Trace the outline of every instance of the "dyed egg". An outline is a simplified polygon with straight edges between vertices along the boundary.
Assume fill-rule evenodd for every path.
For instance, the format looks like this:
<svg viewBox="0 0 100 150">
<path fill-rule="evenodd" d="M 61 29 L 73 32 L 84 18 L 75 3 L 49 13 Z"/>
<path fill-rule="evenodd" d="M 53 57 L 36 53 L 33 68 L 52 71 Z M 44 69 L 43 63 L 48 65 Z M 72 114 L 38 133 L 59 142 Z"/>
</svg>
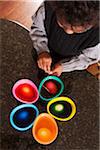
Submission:
<svg viewBox="0 0 100 150">
<path fill-rule="evenodd" d="M 55 76 L 48 76 L 44 78 L 41 82 L 39 86 L 39 94 L 41 99 L 47 101 L 49 101 L 53 98 L 57 97 L 62 93 L 64 89 L 64 85 L 61 79 Z"/>
<path fill-rule="evenodd" d="M 39 111 L 38 111 L 37 107 L 31 104 L 23 104 L 21 105 L 20 105 L 16 107 L 11 111 L 10 116 L 10 122 L 13 128 L 15 128 L 17 130 L 21 131 L 25 131 L 31 128 L 34 122 L 35 118 L 39 115 Z"/>
<path fill-rule="evenodd" d="M 36 86 L 33 82 L 27 79 L 22 79 L 18 81 L 14 84 L 12 91 L 13 94 L 16 99 L 21 102 L 26 103 L 35 103 L 38 99 L 39 96 L 37 87 Z"/>
<path fill-rule="evenodd" d="M 76 105 L 75 104 L 70 98 L 66 97 L 59 97 L 52 99 L 47 105 L 47 112 L 53 117 L 58 120 L 63 121 L 67 121 L 71 119 L 75 115 L 76 111 Z"/>
<path fill-rule="evenodd" d="M 55 84 L 51 81 L 47 81 L 49 82 L 46 82 L 44 86 L 45 86 L 45 87 L 50 93 L 51 94 L 56 94 L 57 92 L 57 88 L 56 84 Z"/>
<path fill-rule="evenodd" d="M 56 122 L 50 115 L 46 113 L 43 113 L 39 115 L 36 119 L 33 126 L 32 131 L 33 136 L 36 141 L 41 144 L 46 145 L 52 143 L 56 138 L 58 134 L 58 127 Z"/>
</svg>

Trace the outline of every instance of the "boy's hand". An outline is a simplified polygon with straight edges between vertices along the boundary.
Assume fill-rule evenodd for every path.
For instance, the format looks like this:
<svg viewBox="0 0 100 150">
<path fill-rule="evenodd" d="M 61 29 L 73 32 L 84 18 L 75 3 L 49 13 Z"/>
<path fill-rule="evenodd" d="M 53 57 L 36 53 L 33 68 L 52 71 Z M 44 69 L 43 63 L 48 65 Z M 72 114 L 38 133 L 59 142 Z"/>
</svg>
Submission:
<svg viewBox="0 0 100 150">
<path fill-rule="evenodd" d="M 39 54 L 37 64 L 38 62 L 38 67 L 45 71 L 46 73 L 50 73 L 51 69 L 51 67 L 52 59 L 49 53 L 47 52 L 41 52 L 43 53 Z"/>
<path fill-rule="evenodd" d="M 51 74 L 54 75 L 52 74 L 59 76 L 60 76 L 63 70 L 63 68 L 61 64 L 59 63 L 55 64 L 55 65 L 51 72 L 49 73 Z"/>
</svg>

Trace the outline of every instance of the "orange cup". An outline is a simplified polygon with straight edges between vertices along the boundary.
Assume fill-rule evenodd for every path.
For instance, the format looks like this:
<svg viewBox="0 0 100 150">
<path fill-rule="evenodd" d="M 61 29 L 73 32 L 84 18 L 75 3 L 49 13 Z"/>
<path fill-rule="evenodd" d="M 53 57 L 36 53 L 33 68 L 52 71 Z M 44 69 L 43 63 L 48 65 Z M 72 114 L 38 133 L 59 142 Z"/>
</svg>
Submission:
<svg viewBox="0 0 100 150">
<path fill-rule="evenodd" d="M 46 113 L 43 113 L 39 115 L 34 122 L 33 128 L 32 129 L 32 133 L 35 140 L 39 143 L 45 145 L 52 143 L 56 138 L 58 134 L 58 127 L 56 122 L 50 115 Z"/>
</svg>

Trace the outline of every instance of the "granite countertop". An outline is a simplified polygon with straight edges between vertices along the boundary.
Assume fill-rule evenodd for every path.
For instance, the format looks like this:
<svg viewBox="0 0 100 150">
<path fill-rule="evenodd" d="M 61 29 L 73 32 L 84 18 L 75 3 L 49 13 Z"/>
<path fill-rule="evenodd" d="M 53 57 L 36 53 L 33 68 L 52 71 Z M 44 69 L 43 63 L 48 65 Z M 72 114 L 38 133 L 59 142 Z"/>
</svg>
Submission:
<svg viewBox="0 0 100 150">
<path fill-rule="evenodd" d="M 77 108 L 77 112 L 73 119 L 69 120 L 71 121 L 63 122 L 57 121 L 59 129 L 59 134 L 56 140 L 52 144 L 44 146 L 37 143 L 32 136 L 31 129 L 25 132 L 19 132 L 12 128 L 9 121 L 9 117 L 11 110 L 15 107 L 20 104 L 12 95 L 11 90 L 13 86 L 16 81 L 23 78 L 27 78 L 33 81 L 38 87 L 39 81 L 37 76 L 38 72 L 38 69 L 34 60 L 32 56 L 32 52 L 33 48 L 31 39 L 30 39 L 28 31 L 20 26 L 10 21 L 5 20 L 1 19 L 0 22 L 0 51 L 1 79 L 0 77 L 1 98 L 0 102 L 1 106 L 0 124 L 1 144 L 1 150 L 43 150 L 41 149 L 50 150 L 99 150 L 99 84 L 98 80 L 86 71 L 76 71 L 68 73 L 63 73 L 61 78 L 64 82 L 65 88 L 64 93 L 63 91 L 62 96 L 67 96 L 73 99 L 76 104 Z M 38 101 L 36 104 L 40 111 L 41 112 L 46 112 L 45 106 L 40 102 Z"/>
</svg>

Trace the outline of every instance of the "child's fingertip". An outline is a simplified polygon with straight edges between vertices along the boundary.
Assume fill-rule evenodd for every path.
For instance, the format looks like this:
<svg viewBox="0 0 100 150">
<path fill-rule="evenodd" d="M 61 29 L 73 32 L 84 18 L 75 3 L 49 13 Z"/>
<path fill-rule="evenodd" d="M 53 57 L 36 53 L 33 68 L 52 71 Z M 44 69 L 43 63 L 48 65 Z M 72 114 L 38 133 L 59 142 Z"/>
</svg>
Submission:
<svg viewBox="0 0 100 150">
<path fill-rule="evenodd" d="M 50 75 L 54 73 L 50 71 L 49 73 Z"/>
</svg>

